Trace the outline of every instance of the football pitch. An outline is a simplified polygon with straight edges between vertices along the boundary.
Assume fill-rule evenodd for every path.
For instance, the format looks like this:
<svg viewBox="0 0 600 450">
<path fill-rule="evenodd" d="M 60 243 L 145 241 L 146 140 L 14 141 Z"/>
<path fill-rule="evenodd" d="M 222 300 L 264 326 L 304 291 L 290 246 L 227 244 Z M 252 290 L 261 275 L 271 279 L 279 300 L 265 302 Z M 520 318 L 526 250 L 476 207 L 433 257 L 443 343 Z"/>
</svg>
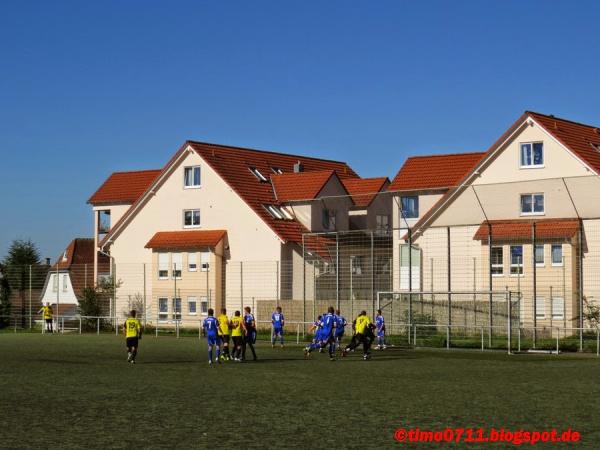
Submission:
<svg viewBox="0 0 600 450">
<path fill-rule="evenodd" d="M 300 346 L 291 345 L 283 350 L 259 343 L 257 362 L 230 363 L 208 367 L 205 339 L 144 336 L 136 365 L 127 364 L 123 337 L 107 335 L 53 335 L 4 333 L 0 335 L 0 415 L 2 419 L 1 448 L 175 448 L 363 448 L 408 446 L 394 441 L 394 432 L 398 427 L 442 430 L 446 427 L 544 430 L 571 428 L 582 433 L 581 443 L 561 445 L 574 448 L 597 448 L 600 444 L 598 393 L 600 360 L 590 356 L 514 355 L 493 352 L 392 349 L 374 353 L 371 361 L 363 361 L 359 352 L 331 363 L 325 354 L 314 354 L 311 360 L 304 360 Z M 431 444 L 432 448 L 486 448 L 483 444 L 441 444 Z"/>
</svg>

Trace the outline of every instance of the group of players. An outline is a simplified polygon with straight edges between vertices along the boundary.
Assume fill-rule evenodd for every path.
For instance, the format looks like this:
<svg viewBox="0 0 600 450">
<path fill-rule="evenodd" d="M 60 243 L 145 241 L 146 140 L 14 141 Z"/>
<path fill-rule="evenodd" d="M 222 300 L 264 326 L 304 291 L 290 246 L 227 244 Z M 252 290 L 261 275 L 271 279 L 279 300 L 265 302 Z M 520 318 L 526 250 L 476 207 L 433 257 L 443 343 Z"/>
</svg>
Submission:
<svg viewBox="0 0 600 450">
<path fill-rule="evenodd" d="M 374 324 L 363 309 L 352 323 L 352 339 L 342 350 L 341 342 L 345 334 L 345 329 L 348 323 L 339 311 L 330 306 L 325 314 L 319 316 L 312 326 L 313 339 L 304 349 L 305 358 L 309 359 L 314 349 L 323 352 L 327 348 L 330 360 L 335 361 L 337 351 L 341 351 L 342 358 L 361 345 L 363 346 L 363 359 L 368 360 L 371 356 L 370 349 L 376 334 L 378 340 L 376 349 L 385 349 L 385 320 L 380 309 L 377 312 Z M 254 345 L 256 341 L 256 321 L 250 307 L 245 307 L 243 317 L 238 309 L 232 317 L 228 317 L 225 307 L 221 310 L 221 314 L 215 318 L 213 308 L 208 310 L 208 317 L 202 322 L 202 332 L 206 336 L 208 345 L 208 363 L 212 365 L 214 355 L 216 363 L 232 360 L 238 362 L 244 361 L 247 347 L 252 351 L 253 360 L 257 360 Z M 135 365 L 139 341 L 142 337 L 142 329 L 140 321 L 136 317 L 136 311 L 132 310 L 124 325 L 128 355 L 127 361 Z M 281 307 L 278 306 L 271 316 L 272 330 L 272 348 L 280 340 L 281 348 L 284 348 L 284 334 L 285 320 Z M 230 351 L 230 340 L 233 344 Z"/>
</svg>

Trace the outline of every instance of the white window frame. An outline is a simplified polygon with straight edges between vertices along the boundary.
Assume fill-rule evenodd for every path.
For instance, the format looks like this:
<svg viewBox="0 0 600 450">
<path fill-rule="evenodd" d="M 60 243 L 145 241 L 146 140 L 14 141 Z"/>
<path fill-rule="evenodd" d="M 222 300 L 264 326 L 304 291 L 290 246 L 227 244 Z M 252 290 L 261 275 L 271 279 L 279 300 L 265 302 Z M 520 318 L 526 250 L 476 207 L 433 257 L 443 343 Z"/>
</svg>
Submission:
<svg viewBox="0 0 600 450">
<path fill-rule="evenodd" d="M 201 296 L 200 299 L 200 314 L 207 317 L 208 313 L 209 306 L 208 301 L 208 297 L 206 296 Z"/>
<path fill-rule="evenodd" d="M 251 166 L 250 165 L 249 169 L 252 174 L 261 182 L 268 182 L 268 179 L 262 174 L 258 168 Z"/>
<path fill-rule="evenodd" d="M 198 313 L 198 301 L 197 297 L 193 296 L 189 296 L 187 299 L 188 307 L 188 315 L 191 316 L 196 316 Z M 194 312 L 192 312 L 190 307 L 193 303 L 194 307 Z"/>
<path fill-rule="evenodd" d="M 377 214 L 376 217 L 376 230 L 381 232 L 385 232 L 389 231 L 390 227 L 390 216 L 386 214 Z"/>
<path fill-rule="evenodd" d="M 169 272 L 170 274 L 169 266 L 170 262 L 169 255 L 167 252 L 159 252 L 157 258 L 158 256 L 158 269 L 157 273 L 159 281 L 160 280 L 168 280 L 169 278 Z M 161 258 L 165 257 L 166 261 L 161 264 Z M 161 275 L 161 272 L 163 272 L 166 271 L 166 275 Z"/>
<path fill-rule="evenodd" d="M 542 320 L 546 319 L 546 312 L 545 297 L 541 296 L 537 296 L 536 299 L 535 312 L 534 310 L 536 320 Z"/>
<path fill-rule="evenodd" d="M 68 274 L 63 274 L 62 277 L 62 292 L 67 292 L 68 290 Z"/>
<path fill-rule="evenodd" d="M 519 208 L 521 216 L 541 216 L 545 215 L 545 195 L 541 191 L 536 193 L 532 193 L 520 194 L 519 201 Z M 532 212 L 523 212 L 523 197 L 531 197 Z M 534 211 L 535 207 L 535 196 L 542 196 L 543 210 L 541 211 Z"/>
<path fill-rule="evenodd" d="M 165 297 L 160 297 L 157 299 L 158 321 L 161 322 L 168 322 L 169 314 L 169 298 Z M 163 300 L 166 305 L 166 311 L 161 311 L 161 300 L 162 302 Z"/>
<path fill-rule="evenodd" d="M 504 268 L 504 247 L 502 246 L 493 246 L 492 248 L 492 252 L 496 249 L 500 249 L 501 253 L 501 262 L 500 264 L 491 262 L 491 254 L 490 257 L 490 262 L 492 273 L 492 277 L 502 277 L 505 275 Z M 499 268 L 501 269 L 501 273 L 493 273 L 493 269 L 497 269 Z"/>
<path fill-rule="evenodd" d="M 510 245 L 509 249 L 510 265 L 510 276 L 513 277 L 523 277 L 524 275 L 524 246 L 522 245 Z M 515 247 L 521 247 L 521 259 L 520 263 L 514 264 L 512 260 L 512 248 Z M 513 268 L 519 268 L 520 266 L 520 273 L 513 273 Z"/>
<path fill-rule="evenodd" d="M 183 258 L 183 254 L 179 252 L 175 252 L 171 254 L 171 270 L 172 278 L 179 280 L 182 278 Z"/>
<path fill-rule="evenodd" d="M 564 319 L 565 315 L 565 302 L 563 297 L 552 297 L 551 300 L 551 318 L 554 320 L 559 320 Z M 554 312 L 556 311 L 555 305 L 557 305 L 557 304 L 561 305 L 561 309 L 562 313 L 559 314 Z"/>
<path fill-rule="evenodd" d="M 544 143 L 541 141 L 535 141 L 531 142 L 523 142 L 519 144 L 519 167 L 522 169 L 537 169 L 545 167 L 545 154 Z M 534 159 L 534 144 L 542 144 L 542 164 L 537 164 L 533 163 Z M 528 145 L 530 146 L 531 158 L 532 164 L 523 164 L 523 147 Z"/>
<path fill-rule="evenodd" d="M 59 278 L 58 274 L 53 274 L 52 277 L 52 291 L 54 292 L 58 292 L 59 281 L 58 277 Z"/>
<path fill-rule="evenodd" d="M 193 166 L 188 166 L 184 167 L 184 178 L 183 182 L 184 186 L 184 189 L 197 189 L 201 187 L 202 181 L 202 175 L 201 166 L 197 165 Z M 196 169 L 197 169 L 199 173 L 199 177 L 198 184 L 195 184 L 187 185 L 187 171 L 190 170 L 192 171 L 192 183 L 194 183 L 194 173 Z"/>
<path fill-rule="evenodd" d="M 182 317 L 182 301 L 181 297 L 173 297 L 172 300 L 172 320 L 175 321 L 181 321 Z M 179 301 L 179 312 L 177 312 L 177 308 L 176 307 L 177 301 Z"/>
<path fill-rule="evenodd" d="M 400 221 L 405 220 L 418 219 L 420 216 L 420 199 L 418 195 L 409 195 L 407 196 L 402 196 L 400 200 Z M 404 199 L 415 199 L 415 203 L 416 207 L 415 209 L 416 215 L 411 215 L 410 217 L 405 214 L 406 210 L 404 209 L 403 204 Z"/>
<path fill-rule="evenodd" d="M 200 267 L 202 272 L 208 272 L 210 269 L 210 258 L 211 252 L 209 251 L 204 251 L 200 253 Z"/>
<path fill-rule="evenodd" d="M 201 226 L 201 220 L 200 209 L 195 208 L 197 209 L 187 209 L 183 210 L 183 229 L 200 228 Z M 186 213 L 187 213 L 190 212 L 191 214 L 192 224 L 190 225 L 186 225 Z M 198 214 L 198 223 L 194 225 L 194 213 L 197 212 Z"/>
<path fill-rule="evenodd" d="M 187 257 L 187 262 L 188 272 L 197 272 L 198 270 L 198 256 L 197 252 L 188 252 Z"/>
<path fill-rule="evenodd" d="M 534 254 L 536 267 L 545 267 L 545 245 L 543 244 L 536 244 L 535 248 L 534 249 Z M 538 248 L 541 247 L 542 249 L 542 255 L 541 253 L 542 258 L 541 262 L 538 262 L 537 257 L 537 248 Z"/>
<path fill-rule="evenodd" d="M 564 264 L 564 251 L 563 244 L 552 244 L 551 247 L 551 263 L 552 267 L 562 267 Z M 554 251 L 553 251 L 555 247 L 560 247 L 561 251 L 561 259 L 560 263 L 555 263 L 554 258 Z"/>
</svg>

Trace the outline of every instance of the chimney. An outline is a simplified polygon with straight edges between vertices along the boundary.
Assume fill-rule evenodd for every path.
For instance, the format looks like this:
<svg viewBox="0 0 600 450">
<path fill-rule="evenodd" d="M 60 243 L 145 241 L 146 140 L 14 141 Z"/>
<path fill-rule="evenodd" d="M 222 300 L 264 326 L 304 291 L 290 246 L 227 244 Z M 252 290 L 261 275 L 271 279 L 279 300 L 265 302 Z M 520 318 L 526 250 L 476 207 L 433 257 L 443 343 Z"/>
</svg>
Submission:
<svg viewBox="0 0 600 450">
<path fill-rule="evenodd" d="M 46 265 L 49 266 L 50 266 L 50 258 L 45 258 L 46 260 Z"/>
<path fill-rule="evenodd" d="M 304 172 L 303 171 L 303 166 L 301 162 L 299 160 L 298 162 L 294 164 L 294 168 L 293 169 L 294 173 Z"/>
</svg>

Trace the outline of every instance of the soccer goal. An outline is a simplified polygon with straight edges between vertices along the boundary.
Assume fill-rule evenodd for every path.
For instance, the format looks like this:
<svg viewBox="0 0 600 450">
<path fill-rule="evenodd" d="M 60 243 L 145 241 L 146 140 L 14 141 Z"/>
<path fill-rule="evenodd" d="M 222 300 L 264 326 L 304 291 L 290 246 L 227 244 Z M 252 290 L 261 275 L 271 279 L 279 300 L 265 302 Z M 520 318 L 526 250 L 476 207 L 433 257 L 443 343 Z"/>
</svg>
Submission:
<svg viewBox="0 0 600 450">
<path fill-rule="evenodd" d="M 381 310 L 386 322 L 388 333 L 404 336 L 408 344 L 415 346 L 437 346 L 470 348 L 474 347 L 489 348 L 505 348 L 510 352 L 513 346 L 513 339 L 518 331 L 520 322 L 519 313 L 519 295 L 509 291 L 397 291 L 397 292 L 377 292 L 377 309 Z"/>
</svg>

